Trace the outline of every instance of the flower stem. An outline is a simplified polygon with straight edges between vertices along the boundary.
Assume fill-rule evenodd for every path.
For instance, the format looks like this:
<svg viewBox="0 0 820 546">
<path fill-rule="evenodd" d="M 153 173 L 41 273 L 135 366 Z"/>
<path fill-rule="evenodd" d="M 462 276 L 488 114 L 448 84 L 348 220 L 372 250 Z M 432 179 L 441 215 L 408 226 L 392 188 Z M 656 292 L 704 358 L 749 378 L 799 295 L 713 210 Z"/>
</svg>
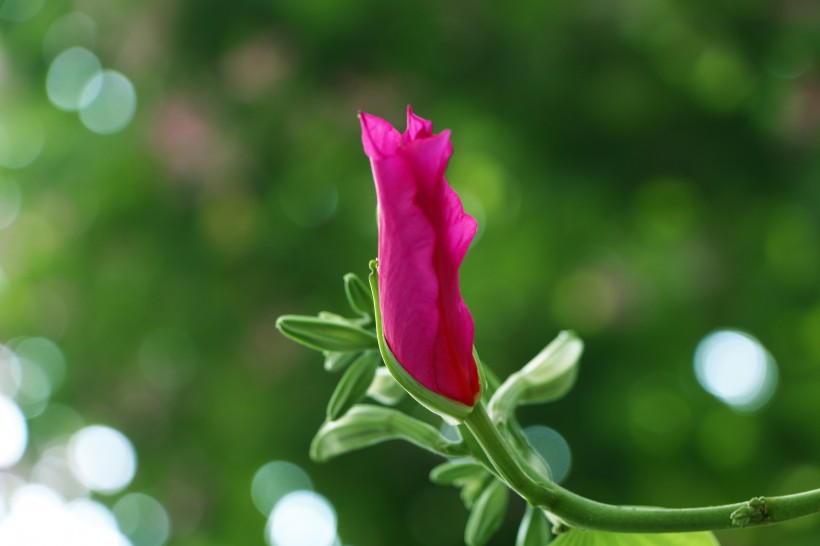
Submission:
<svg viewBox="0 0 820 546">
<path fill-rule="evenodd" d="M 604 504 L 585 498 L 544 479 L 535 480 L 523 470 L 514 452 L 490 419 L 482 403 L 478 402 L 464 422 L 492 463 L 500 478 L 530 504 L 549 511 L 575 527 L 587 529 L 618 532 L 651 533 L 706 531 L 776 523 L 820 512 L 820 489 L 779 497 L 757 497 L 748 501 L 719 506 L 675 509 Z"/>
</svg>

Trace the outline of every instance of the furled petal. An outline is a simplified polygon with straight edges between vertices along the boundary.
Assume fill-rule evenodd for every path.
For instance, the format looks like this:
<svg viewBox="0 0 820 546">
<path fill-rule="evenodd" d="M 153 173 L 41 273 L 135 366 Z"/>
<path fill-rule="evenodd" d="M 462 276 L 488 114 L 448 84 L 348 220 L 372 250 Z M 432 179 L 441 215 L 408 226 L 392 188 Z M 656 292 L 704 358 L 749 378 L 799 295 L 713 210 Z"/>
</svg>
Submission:
<svg viewBox="0 0 820 546">
<path fill-rule="evenodd" d="M 479 393 L 478 373 L 472 351 L 474 334 L 473 320 L 460 294 L 458 269 L 476 232 L 476 221 L 464 212 L 459 198 L 446 181 L 444 174 L 452 149 L 448 131 L 433 135 L 431 122 L 418 117 L 408 107 L 408 129 L 401 135 L 385 121 L 367 114 L 361 113 L 364 149 L 371 160 L 379 207 L 379 293 L 385 339 L 397 360 L 413 378 L 430 390 L 458 402 L 473 406 Z"/>
<path fill-rule="evenodd" d="M 402 138 L 399 132 L 395 129 L 386 121 L 380 118 L 361 112 L 359 116 L 363 131 L 363 143 L 366 155 L 371 158 L 378 158 L 395 154 L 401 143 Z"/>
<path fill-rule="evenodd" d="M 404 135 L 405 140 L 414 140 L 418 138 L 423 138 L 432 136 L 432 122 L 415 115 L 412 111 L 411 107 L 408 104 L 407 113 L 407 129 Z"/>
</svg>

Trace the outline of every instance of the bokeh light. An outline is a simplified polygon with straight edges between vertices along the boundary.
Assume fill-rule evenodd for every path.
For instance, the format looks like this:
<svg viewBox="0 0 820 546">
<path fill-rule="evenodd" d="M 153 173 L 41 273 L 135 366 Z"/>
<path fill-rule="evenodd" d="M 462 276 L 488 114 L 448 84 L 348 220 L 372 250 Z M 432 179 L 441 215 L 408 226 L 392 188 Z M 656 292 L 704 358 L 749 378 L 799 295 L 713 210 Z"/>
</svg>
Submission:
<svg viewBox="0 0 820 546">
<path fill-rule="evenodd" d="M 50 339 L 39 337 L 25 338 L 13 344 L 13 350 L 21 361 L 37 366 L 45 375 L 48 379 L 50 392 L 54 392 L 62 385 L 66 372 L 66 364 L 64 356 L 59 347 Z"/>
<path fill-rule="evenodd" d="M 61 437 L 50 437 L 46 440 L 35 437 L 34 429 L 32 425 L 31 440 L 33 448 L 39 450 L 39 456 L 30 471 L 29 478 L 31 482 L 46 486 L 64 498 L 84 498 L 89 495 L 89 489 L 79 481 L 71 470 L 67 448 Z"/>
<path fill-rule="evenodd" d="M 115 70 L 106 70 L 97 74 L 89 80 L 82 92 L 80 100 L 80 118 L 83 124 L 90 130 L 99 134 L 110 134 L 118 132 L 125 128 L 131 121 L 136 110 L 137 102 L 137 96 L 133 85 L 127 77 Z"/>
<path fill-rule="evenodd" d="M 553 481 L 557 483 L 563 482 L 568 475 L 571 468 L 572 458 L 570 447 L 562 435 L 552 428 L 541 425 L 533 425 L 525 428 L 524 433 L 527 440 L 535 451 L 540 455 L 550 468 Z"/>
<path fill-rule="evenodd" d="M 10 348 L 5 345 L 0 344 L 0 395 L 4 395 L 10 398 L 14 398 L 19 389 L 22 379 L 22 372 L 19 360 L 16 355 Z"/>
<path fill-rule="evenodd" d="M 268 525 L 267 539 L 270 546 L 332 546 L 336 540 L 336 529 L 337 523 L 335 511 L 329 502 L 323 496 L 311 491 L 295 491 L 284 496 L 276 505 L 271 513 Z"/>
<path fill-rule="evenodd" d="M 28 441 L 28 431 L 24 415 L 16 404 L 6 396 L 0 395 L 0 439 L 0 468 L 9 467 L 17 463 L 20 459 L 25 451 Z"/>
<path fill-rule="evenodd" d="M 757 339 L 743 332 L 732 330 L 720 330 L 707 335 L 698 345 L 694 358 L 694 367 L 696 376 L 703 388 L 728 405 L 739 410 L 748 411 L 759 409 L 770 399 L 774 392 L 777 382 L 777 369 L 773 359 Z"/>
<path fill-rule="evenodd" d="M 50 60 L 56 57 L 59 53 L 72 47 L 82 47 L 89 49 L 95 45 L 96 39 L 97 26 L 93 19 L 83 12 L 70 12 L 56 19 L 49 27 L 43 39 L 43 51 L 46 58 Z"/>
<path fill-rule="evenodd" d="M 9 169 L 20 169 L 29 165 L 40 155 L 44 147 L 45 139 L 44 129 L 37 115 L 21 104 L 17 104 L 0 113 L 0 167 L 5 167 Z"/>
<path fill-rule="evenodd" d="M 0 175 L 0 229 L 5 228 L 12 224 L 17 217 L 20 209 L 22 198 L 19 186 L 13 179 Z"/>
<path fill-rule="evenodd" d="M 36 416 L 43 412 L 47 406 L 52 392 L 52 385 L 48 374 L 37 363 L 30 360 L 19 359 L 21 370 L 21 383 L 16 399 L 28 418 Z"/>
<path fill-rule="evenodd" d="M 113 507 L 113 512 L 124 535 L 129 538 L 133 546 L 161 546 L 167 542 L 171 532 L 171 523 L 167 512 L 161 503 L 152 497 L 142 493 L 130 493 L 123 496 Z"/>
<path fill-rule="evenodd" d="M 136 456 L 129 440 L 121 433 L 109 427 L 97 425 L 82 428 L 83 420 L 74 409 L 49 402 L 49 393 L 63 381 L 66 372 L 64 355 L 59 346 L 46 337 L 13 338 L 7 345 L 0 345 L 0 544 L 7 546 L 62 545 L 71 546 L 161 546 L 169 540 L 171 528 L 169 514 L 158 500 L 143 494 L 129 493 L 120 498 L 115 506 L 116 514 L 107 506 L 92 496 L 94 492 L 109 494 L 119 491 L 130 483 L 136 470 Z M 23 411 L 37 400 L 38 410 L 29 416 Z"/>
<path fill-rule="evenodd" d="M 31 18 L 39 12 L 44 4 L 45 0 L 5 0 L 0 2 L 0 19 L 4 19 L 13 22 L 21 22 Z"/>
<path fill-rule="evenodd" d="M 299 466 L 286 461 L 271 461 L 260 468 L 255 474 L 252 481 L 251 490 L 254 503 L 263 515 L 268 516 L 278 501 L 287 494 L 299 490 L 313 490 L 313 484 L 307 473 Z"/>
<path fill-rule="evenodd" d="M 78 499 L 66 502 L 52 490 L 42 485 L 26 485 L 14 491 L 7 516 L 0 521 L 0 544 L 7 546 L 25 546 L 58 544 L 69 546 L 93 545 L 98 546 L 131 546 L 130 542 L 117 529 L 116 522 L 108 509 L 97 502 L 87 499 Z"/>
<path fill-rule="evenodd" d="M 85 92 L 90 83 L 101 74 L 102 68 L 100 61 L 94 53 L 82 47 L 72 47 L 59 54 L 52 62 L 49 68 L 46 80 L 46 88 L 49 99 L 57 108 L 67 111 L 77 111 L 86 104 L 82 101 L 93 99 L 93 96 L 85 96 Z"/>
<path fill-rule="evenodd" d="M 99 425 L 92 425 L 82 429 L 72 436 L 69 446 L 69 458 L 72 469 L 78 479 L 87 487 L 98 492 L 110 494 L 120 491 L 130 483 L 136 471 L 136 454 L 129 440 L 120 432 L 110 427 Z"/>
</svg>

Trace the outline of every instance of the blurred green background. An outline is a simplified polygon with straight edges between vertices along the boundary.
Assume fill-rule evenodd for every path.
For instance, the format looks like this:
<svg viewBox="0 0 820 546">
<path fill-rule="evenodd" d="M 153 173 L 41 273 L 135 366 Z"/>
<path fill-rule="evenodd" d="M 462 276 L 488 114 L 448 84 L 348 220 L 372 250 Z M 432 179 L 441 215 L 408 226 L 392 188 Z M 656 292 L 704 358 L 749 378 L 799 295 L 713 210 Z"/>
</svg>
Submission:
<svg viewBox="0 0 820 546">
<path fill-rule="evenodd" d="M 190 546 L 264 544 L 265 520 L 251 499 L 251 478 L 269 460 L 297 463 L 337 511 L 340 542 L 358 546 L 459 544 L 467 515 L 455 490 L 432 487 L 425 477 L 437 458 L 395 442 L 317 466 L 306 455 L 336 379 L 321 370 L 321 357 L 280 337 L 273 324 L 280 313 L 346 312 L 341 277 L 350 270 L 363 276 L 376 251 L 375 199 L 368 161 L 362 152 L 356 112 L 363 109 L 403 127 L 405 106 L 451 131 L 455 150 L 447 176 L 481 227 L 462 269 L 462 291 L 476 322 L 476 346 L 485 360 L 504 376 L 524 364 L 563 328 L 576 329 L 587 343 L 578 384 L 565 400 L 520 412 L 523 424 L 546 423 L 566 438 L 574 456 L 566 487 L 606 502 L 672 506 L 715 504 L 820 487 L 820 184 L 820 71 L 820 5 L 815 0 L 759 1 L 586 0 L 517 2 L 401 0 L 100 1 L 4 0 L 0 10 L 0 344 L 31 337 L 53 341 L 66 361 L 64 385 L 48 393 L 49 406 L 20 404 L 29 419 L 30 441 L 22 462 L 1 472 L 24 477 L 50 443 L 84 424 L 101 423 L 123 432 L 136 448 L 138 467 L 128 490 L 144 492 L 162 503 L 171 518 L 171 544 Z M 700 340 L 716 329 L 739 329 L 755 337 L 775 361 L 780 378 L 770 399 L 750 412 L 710 395 L 697 380 L 692 361 Z M 771 528 L 719 533 L 723 546 L 815 545 L 820 516 Z M 84 67 L 53 68 L 62 51 L 84 47 L 109 75 L 58 109 L 60 93 L 87 88 Z M 516 501 L 494 545 L 510 544 L 523 506 Z M 110 507 L 124 493 L 95 497 Z"/>
</svg>

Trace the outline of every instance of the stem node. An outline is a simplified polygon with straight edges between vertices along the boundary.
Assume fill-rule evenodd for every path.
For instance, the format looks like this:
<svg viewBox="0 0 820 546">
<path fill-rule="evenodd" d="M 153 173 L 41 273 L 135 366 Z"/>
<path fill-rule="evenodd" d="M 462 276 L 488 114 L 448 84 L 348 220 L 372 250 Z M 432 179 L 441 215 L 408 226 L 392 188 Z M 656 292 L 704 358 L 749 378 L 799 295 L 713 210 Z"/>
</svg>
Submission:
<svg viewBox="0 0 820 546">
<path fill-rule="evenodd" d="M 766 497 L 755 497 L 734 511 L 731 515 L 732 525 L 743 528 L 751 524 L 757 524 L 769 521 L 769 515 L 767 505 Z"/>
</svg>

